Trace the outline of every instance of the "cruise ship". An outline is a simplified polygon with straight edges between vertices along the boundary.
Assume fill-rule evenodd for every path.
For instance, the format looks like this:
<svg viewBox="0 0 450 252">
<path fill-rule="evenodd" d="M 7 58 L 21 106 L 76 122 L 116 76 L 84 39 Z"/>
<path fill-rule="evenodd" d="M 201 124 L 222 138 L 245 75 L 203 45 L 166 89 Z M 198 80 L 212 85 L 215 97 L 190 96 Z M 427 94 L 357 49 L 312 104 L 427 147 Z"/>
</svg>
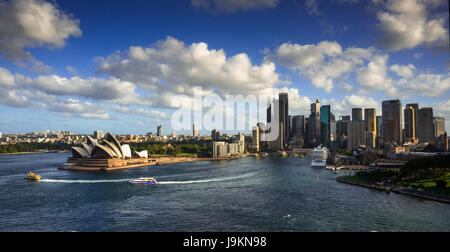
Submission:
<svg viewBox="0 0 450 252">
<path fill-rule="evenodd" d="M 311 166 L 314 167 L 326 167 L 327 152 L 327 148 L 323 146 L 321 146 L 314 148 L 314 150 L 312 152 L 312 157 Z"/>
</svg>

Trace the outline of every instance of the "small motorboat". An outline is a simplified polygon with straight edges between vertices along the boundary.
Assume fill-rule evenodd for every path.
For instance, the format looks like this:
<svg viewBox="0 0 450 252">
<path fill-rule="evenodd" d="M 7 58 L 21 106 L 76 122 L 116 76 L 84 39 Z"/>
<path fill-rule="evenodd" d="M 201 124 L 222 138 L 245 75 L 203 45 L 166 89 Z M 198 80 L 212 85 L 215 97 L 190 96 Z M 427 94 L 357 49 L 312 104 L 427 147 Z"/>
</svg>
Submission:
<svg viewBox="0 0 450 252">
<path fill-rule="evenodd" d="M 41 180 L 41 176 L 31 172 L 29 172 L 25 178 L 28 181 L 37 181 Z"/>
<path fill-rule="evenodd" d="M 151 185 L 158 184 L 158 181 L 157 183 L 156 179 L 148 177 L 140 177 L 142 178 L 130 180 L 129 182 L 130 184 L 141 185 Z"/>
</svg>

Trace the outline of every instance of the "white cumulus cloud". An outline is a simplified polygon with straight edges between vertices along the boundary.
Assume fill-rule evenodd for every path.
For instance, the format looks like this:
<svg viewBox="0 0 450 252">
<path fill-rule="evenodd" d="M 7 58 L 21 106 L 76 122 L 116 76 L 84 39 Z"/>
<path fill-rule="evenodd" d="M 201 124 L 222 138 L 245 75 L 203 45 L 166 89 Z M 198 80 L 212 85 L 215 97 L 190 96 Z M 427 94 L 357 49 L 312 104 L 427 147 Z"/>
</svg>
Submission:
<svg viewBox="0 0 450 252">
<path fill-rule="evenodd" d="M 193 87 L 202 87 L 205 92 L 213 90 L 219 94 L 238 93 L 253 93 L 266 88 L 271 88 L 278 84 L 287 83 L 280 80 L 274 63 L 265 61 L 260 65 L 253 65 L 247 54 L 242 53 L 231 56 L 227 56 L 224 50 L 209 49 L 207 44 L 203 42 L 186 45 L 181 41 L 168 36 L 165 40 L 157 42 L 154 46 L 147 48 L 133 46 L 125 53 L 117 52 L 105 58 L 98 58 L 99 66 L 97 71 L 125 81 L 131 82 L 144 89 L 159 93 L 169 92 L 177 94 L 193 94 Z"/>
<path fill-rule="evenodd" d="M 378 4 L 382 8 L 377 13 L 377 17 L 379 21 L 379 28 L 381 32 L 381 36 L 378 41 L 379 44 L 391 50 L 396 51 L 404 49 L 410 49 L 422 45 L 443 49 L 448 51 L 449 40 L 448 27 L 446 27 L 448 20 L 448 13 L 432 14 L 433 10 L 449 1 L 436 0 L 432 1 L 428 0 L 389 0 L 385 3 L 380 0 Z"/>
<path fill-rule="evenodd" d="M 15 60 L 20 59 L 30 59 L 33 57 L 23 48 L 28 48 L 42 46 L 48 46 L 52 48 L 63 47 L 67 39 L 71 36 L 80 36 L 81 32 L 79 25 L 79 21 L 71 17 L 60 10 L 52 3 L 42 0 L 13 0 L 9 1 L 0 1 L 0 51 L 7 57 Z"/>
</svg>

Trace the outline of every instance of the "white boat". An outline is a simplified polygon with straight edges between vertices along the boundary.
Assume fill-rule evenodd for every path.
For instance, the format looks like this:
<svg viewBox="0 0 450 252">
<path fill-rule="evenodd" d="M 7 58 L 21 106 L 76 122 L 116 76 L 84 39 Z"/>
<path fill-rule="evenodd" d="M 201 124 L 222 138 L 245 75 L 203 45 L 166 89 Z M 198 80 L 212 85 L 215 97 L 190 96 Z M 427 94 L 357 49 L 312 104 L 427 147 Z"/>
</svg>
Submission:
<svg viewBox="0 0 450 252">
<path fill-rule="evenodd" d="M 314 150 L 312 152 L 312 157 L 311 166 L 314 167 L 326 167 L 327 152 L 327 148 L 323 146 L 321 146 L 314 148 Z"/>
<path fill-rule="evenodd" d="M 159 183 L 155 180 L 157 179 L 146 177 L 140 177 L 142 178 L 130 180 L 129 182 L 130 184 L 141 185 L 152 185 L 157 184 Z"/>
</svg>

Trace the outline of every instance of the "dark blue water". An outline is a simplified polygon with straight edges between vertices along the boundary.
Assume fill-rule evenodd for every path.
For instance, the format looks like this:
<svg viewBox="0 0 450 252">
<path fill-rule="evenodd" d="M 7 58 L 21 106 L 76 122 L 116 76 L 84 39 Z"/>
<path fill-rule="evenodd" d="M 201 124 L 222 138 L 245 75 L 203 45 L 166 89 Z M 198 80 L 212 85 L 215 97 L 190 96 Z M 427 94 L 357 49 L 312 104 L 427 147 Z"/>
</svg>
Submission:
<svg viewBox="0 0 450 252">
<path fill-rule="evenodd" d="M 221 162 L 199 162 L 147 167 L 113 172 L 85 172 L 59 171 L 56 167 L 65 161 L 69 154 L 63 153 L 0 156 L 0 231 L 441 231 L 450 231 L 450 205 L 367 189 L 335 182 L 335 174 L 329 171 L 309 167 L 310 159 L 288 158 L 284 159 L 262 158 L 250 158 Z M 139 186 L 127 184 L 127 179 L 149 176 L 157 178 L 162 184 L 154 186 Z M 23 178 L 30 169 L 43 176 L 44 181 L 34 183 L 26 182 Z"/>
</svg>

